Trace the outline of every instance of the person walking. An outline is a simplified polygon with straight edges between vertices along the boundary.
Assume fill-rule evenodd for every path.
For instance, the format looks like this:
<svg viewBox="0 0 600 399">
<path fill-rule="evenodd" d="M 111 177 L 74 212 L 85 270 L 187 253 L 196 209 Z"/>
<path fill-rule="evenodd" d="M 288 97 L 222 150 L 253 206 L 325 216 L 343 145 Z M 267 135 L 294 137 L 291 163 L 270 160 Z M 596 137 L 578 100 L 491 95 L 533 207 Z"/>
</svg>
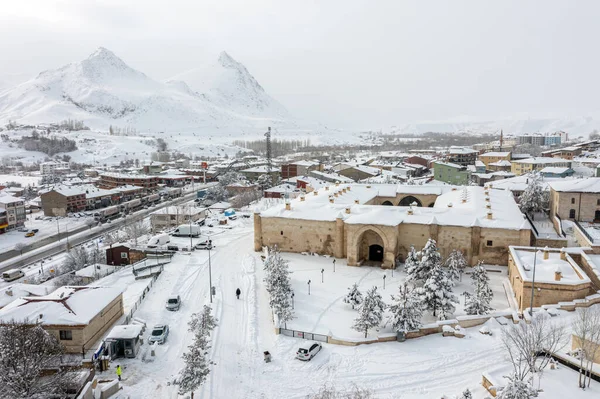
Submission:
<svg viewBox="0 0 600 399">
<path fill-rule="evenodd" d="M 118 380 L 121 381 L 122 377 L 121 378 L 122 374 L 122 370 L 120 365 L 118 365 L 116 369 L 116 373 L 118 377 Z"/>
<path fill-rule="evenodd" d="M 241 291 L 238 287 L 236 290 L 236 296 L 238 300 L 241 294 Z"/>
</svg>

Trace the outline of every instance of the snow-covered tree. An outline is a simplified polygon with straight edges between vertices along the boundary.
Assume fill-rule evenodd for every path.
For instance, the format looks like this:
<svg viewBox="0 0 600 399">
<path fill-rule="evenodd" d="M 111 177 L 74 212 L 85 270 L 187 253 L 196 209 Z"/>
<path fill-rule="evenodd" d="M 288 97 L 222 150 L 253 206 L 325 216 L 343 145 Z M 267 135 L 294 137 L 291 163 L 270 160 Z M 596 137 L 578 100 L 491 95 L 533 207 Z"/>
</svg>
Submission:
<svg viewBox="0 0 600 399">
<path fill-rule="evenodd" d="M 261 174 L 257 179 L 255 183 L 259 185 L 260 189 L 264 191 L 265 190 L 270 188 L 274 186 L 274 180 L 272 176 L 268 174 Z"/>
<path fill-rule="evenodd" d="M 430 238 L 423 249 L 420 253 L 421 257 L 419 263 L 414 266 L 411 270 L 407 270 L 410 281 L 421 282 L 427 280 L 431 274 L 431 271 L 442 263 L 442 258 L 437 248 L 436 241 Z"/>
<path fill-rule="evenodd" d="M 405 283 L 399 286 L 399 293 L 397 296 L 391 295 L 393 304 L 388 307 L 392 315 L 389 319 L 395 332 L 406 332 L 418 329 L 421 325 L 421 320 L 423 311 L 423 307 L 420 295 L 416 289 L 411 289 L 406 281 Z"/>
<path fill-rule="evenodd" d="M 228 200 L 229 194 L 225 188 L 220 185 L 216 185 L 211 187 L 206 190 L 206 193 L 204 198 L 207 200 L 216 202 Z"/>
<path fill-rule="evenodd" d="M 454 287 L 457 281 L 461 280 L 464 270 L 468 264 L 461 251 L 457 250 L 453 250 L 447 259 L 445 263 L 446 267 L 446 273 L 451 280 Z"/>
<path fill-rule="evenodd" d="M 266 289 L 269 294 L 269 303 L 275 315 L 277 315 L 280 325 L 286 323 L 294 318 L 291 302 L 292 289 L 291 284 L 289 266 L 289 262 L 282 258 L 278 250 L 275 248 L 271 250 L 269 255 L 265 262 L 265 267 L 266 275 L 264 279 L 266 285 Z"/>
<path fill-rule="evenodd" d="M 438 264 L 431 272 L 424 284 L 419 290 L 423 302 L 426 309 L 431 311 L 433 316 L 437 316 L 439 320 L 446 320 L 455 310 L 454 303 L 458 302 L 457 298 L 452 292 L 452 285 L 449 279 L 446 275 L 442 266 Z"/>
<path fill-rule="evenodd" d="M 143 235 L 149 233 L 149 226 L 145 224 L 143 220 L 131 223 L 125 226 L 124 230 L 125 236 L 126 234 L 127 239 L 132 241 L 134 246 L 138 246 L 138 239 Z"/>
<path fill-rule="evenodd" d="M 188 326 L 188 330 L 194 334 L 194 342 L 188 347 L 188 351 L 182 355 L 185 364 L 174 383 L 179 387 L 178 391 L 179 395 L 191 394 L 191 398 L 193 399 L 195 390 L 199 388 L 206 380 L 210 372 L 210 366 L 214 364 L 208 357 L 210 348 L 210 337 L 212 330 L 216 327 L 217 320 L 212 316 L 210 307 L 205 305 L 202 312 L 193 314 Z"/>
<path fill-rule="evenodd" d="M 17 243 L 16 243 L 14 247 L 15 251 L 18 251 L 21 256 L 24 250 L 27 246 L 25 243 L 19 242 Z"/>
<path fill-rule="evenodd" d="M 528 178 L 528 184 L 520 198 L 519 206 L 522 212 L 533 215 L 535 213 L 543 210 L 546 196 L 542 187 L 540 174 L 536 172 L 529 175 Z"/>
<path fill-rule="evenodd" d="M 70 381 L 66 368 L 57 367 L 57 361 L 64 352 L 64 348 L 56 338 L 43 329 L 39 324 L 25 324 L 13 321 L 4 323 L 0 328 L 0 398 L 32 398 L 39 399 L 51 397 L 62 397 L 66 392 L 67 385 Z M 55 369 L 56 373 L 42 377 L 42 370 Z"/>
<path fill-rule="evenodd" d="M 489 278 L 486 271 L 481 262 L 473 268 L 471 275 L 472 286 L 474 290 L 473 294 L 467 297 L 466 302 L 465 310 L 468 315 L 483 315 L 489 313 L 492 309 L 490 305 L 493 295 L 492 289 L 489 286 Z"/>
<path fill-rule="evenodd" d="M 415 250 L 414 246 L 411 245 L 410 249 L 407 255 L 405 262 L 405 270 L 407 274 L 410 281 L 418 281 L 417 275 L 420 274 L 420 254 Z"/>
<path fill-rule="evenodd" d="M 498 399 L 530 399 L 538 396 L 537 391 L 528 383 L 512 376 L 513 377 L 509 377 L 509 381 L 503 389 L 499 391 L 496 397 Z"/>
<path fill-rule="evenodd" d="M 354 309 L 356 305 L 360 305 L 363 301 L 363 296 L 361 292 L 359 291 L 358 286 L 355 282 L 353 286 L 348 288 L 349 292 L 347 294 L 343 299 L 343 302 L 346 303 L 351 304 L 353 310 Z"/>
<path fill-rule="evenodd" d="M 230 185 L 241 181 L 245 179 L 244 176 L 239 173 L 234 171 L 230 171 L 223 174 L 218 177 L 218 181 L 220 186 L 225 187 Z"/>
<path fill-rule="evenodd" d="M 359 312 L 358 316 L 354 321 L 353 329 L 357 331 L 365 333 L 365 338 L 367 338 L 369 330 L 378 327 L 382 323 L 383 317 L 383 313 L 387 305 L 383 301 L 381 295 L 377 292 L 377 287 L 373 287 L 372 289 L 368 290 L 363 302 L 359 307 Z"/>
<path fill-rule="evenodd" d="M 465 389 L 462 394 L 461 393 L 460 399 L 472 399 L 472 394 L 470 390 L 469 389 Z"/>
</svg>

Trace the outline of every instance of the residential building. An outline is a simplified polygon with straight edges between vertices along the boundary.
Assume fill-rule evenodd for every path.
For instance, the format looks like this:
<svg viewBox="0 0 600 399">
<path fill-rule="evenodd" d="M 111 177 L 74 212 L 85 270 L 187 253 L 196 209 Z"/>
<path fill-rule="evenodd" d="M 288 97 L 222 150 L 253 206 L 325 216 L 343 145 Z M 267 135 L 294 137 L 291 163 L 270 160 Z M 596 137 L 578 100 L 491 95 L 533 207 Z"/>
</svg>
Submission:
<svg viewBox="0 0 600 399">
<path fill-rule="evenodd" d="M 469 185 L 471 177 L 471 172 L 464 166 L 452 163 L 446 162 L 437 162 L 437 160 L 434 164 L 434 179 L 438 181 L 456 185 Z"/>
<path fill-rule="evenodd" d="M 44 162 L 40 164 L 40 173 L 43 175 L 63 174 L 66 170 L 67 172 L 70 170 L 70 166 L 68 162 L 56 161 L 47 161 L 49 162 Z"/>
<path fill-rule="evenodd" d="M 313 177 L 327 182 L 334 183 L 338 182 L 343 183 L 351 183 L 355 181 L 348 177 L 340 175 L 339 173 L 333 172 L 322 172 L 313 170 L 309 174 L 310 177 Z"/>
<path fill-rule="evenodd" d="M 312 170 L 322 170 L 322 166 L 318 162 L 308 161 L 296 161 L 281 165 L 281 178 L 285 179 L 293 177 L 306 175 Z"/>
<path fill-rule="evenodd" d="M 560 218 L 574 220 L 580 222 L 585 222 L 600 221 L 600 178 L 588 178 L 586 179 L 572 179 L 561 181 L 553 181 L 548 183 L 550 190 L 550 212 L 552 218 L 557 214 Z"/>
<path fill-rule="evenodd" d="M 70 186 L 56 186 L 48 191 L 42 192 L 40 196 L 42 206 L 45 216 L 66 216 L 67 213 L 84 211 L 87 207 L 86 194 L 85 188 L 78 186 L 68 187 Z"/>
<path fill-rule="evenodd" d="M 113 173 L 102 173 L 100 176 L 99 187 L 109 189 L 125 185 L 130 185 L 142 187 L 148 191 L 152 191 L 156 189 L 158 184 L 158 177 L 154 176 Z"/>
<path fill-rule="evenodd" d="M 151 223 L 153 231 L 159 231 L 168 228 L 190 223 L 190 218 L 193 223 L 206 217 L 206 208 L 193 206 L 194 205 L 185 206 L 171 206 L 160 209 L 151 215 Z"/>
<path fill-rule="evenodd" d="M 26 212 L 24 200 L 7 194 L 0 194 L 0 224 L 0 230 L 8 231 L 23 226 L 26 220 Z M 5 222 L 1 222 L 4 218 Z M 1 226 L 5 226 L 3 229 Z"/>
<path fill-rule="evenodd" d="M 578 156 L 582 154 L 582 149 L 576 146 L 570 146 L 564 148 L 542 152 L 541 155 L 543 157 L 547 157 L 560 158 L 569 160 L 573 160 L 573 158 Z"/>
<path fill-rule="evenodd" d="M 505 172 L 511 171 L 512 165 L 512 163 L 508 160 L 498 160 L 500 161 L 493 162 L 488 164 L 487 167 L 490 171 L 507 171 Z"/>
<path fill-rule="evenodd" d="M 463 147 L 450 147 L 445 157 L 446 162 L 460 165 L 465 166 L 474 164 L 476 160 L 479 153 L 478 151 L 471 148 Z"/>
<path fill-rule="evenodd" d="M 45 296 L 28 296 L 17 299 L 0 310 L 0 324 L 15 321 L 40 325 L 63 345 L 68 353 L 81 353 L 95 347 L 96 343 L 110 327 L 124 314 L 122 293 L 124 288 L 110 287 L 64 286 Z"/>
<path fill-rule="evenodd" d="M 362 180 L 380 175 L 382 172 L 382 170 L 378 168 L 362 165 L 357 165 L 348 167 L 347 167 L 338 171 L 337 173 L 343 176 L 351 179 L 356 182 Z"/>
<path fill-rule="evenodd" d="M 115 266 L 120 265 L 124 265 L 133 264 L 147 257 L 143 251 L 141 251 L 127 244 L 117 243 L 111 245 L 106 251 L 107 264 Z"/>
<path fill-rule="evenodd" d="M 516 175 L 520 175 L 530 173 L 536 171 L 540 171 L 547 167 L 564 167 L 571 168 L 572 164 L 571 161 L 558 158 L 540 157 L 533 157 L 528 159 L 512 161 L 511 172 Z"/>
<path fill-rule="evenodd" d="M 523 135 L 518 137 L 518 144 L 530 144 L 538 146 L 544 146 L 559 145 L 568 141 L 568 134 L 564 132 L 558 132 L 550 134 L 531 134 Z"/>
<path fill-rule="evenodd" d="M 250 181 L 254 181 L 258 179 L 262 175 L 266 174 L 270 174 L 274 178 L 278 178 L 280 175 L 280 171 L 276 166 L 272 166 L 269 173 L 267 165 L 261 165 L 253 167 L 244 169 L 239 172 L 241 174 L 245 177 Z"/>
<path fill-rule="evenodd" d="M 510 161 L 511 159 L 511 152 L 509 151 L 507 152 L 489 152 L 479 155 L 479 160 L 483 162 L 486 166 L 487 167 L 489 167 L 489 164 L 498 162 L 499 161 Z"/>
<path fill-rule="evenodd" d="M 543 177 L 552 177 L 563 178 L 571 176 L 573 176 L 575 172 L 573 169 L 566 167 L 544 167 L 540 172 Z"/>
</svg>

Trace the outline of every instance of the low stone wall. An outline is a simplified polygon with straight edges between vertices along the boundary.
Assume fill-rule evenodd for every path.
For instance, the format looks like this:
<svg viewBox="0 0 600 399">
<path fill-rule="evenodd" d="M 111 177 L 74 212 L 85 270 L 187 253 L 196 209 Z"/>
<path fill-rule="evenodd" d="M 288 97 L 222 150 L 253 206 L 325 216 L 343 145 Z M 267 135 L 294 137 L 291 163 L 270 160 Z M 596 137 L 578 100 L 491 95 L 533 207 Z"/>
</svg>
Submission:
<svg viewBox="0 0 600 399">
<path fill-rule="evenodd" d="M 482 386 L 493 396 L 491 397 L 496 397 L 497 395 L 497 391 L 493 384 L 490 380 L 490 377 L 485 374 L 482 377 Z"/>
<path fill-rule="evenodd" d="M 536 237 L 534 238 L 535 242 L 535 246 L 539 247 L 558 248 L 563 248 L 568 247 L 568 240 L 565 238 L 542 238 Z"/>
</svg>

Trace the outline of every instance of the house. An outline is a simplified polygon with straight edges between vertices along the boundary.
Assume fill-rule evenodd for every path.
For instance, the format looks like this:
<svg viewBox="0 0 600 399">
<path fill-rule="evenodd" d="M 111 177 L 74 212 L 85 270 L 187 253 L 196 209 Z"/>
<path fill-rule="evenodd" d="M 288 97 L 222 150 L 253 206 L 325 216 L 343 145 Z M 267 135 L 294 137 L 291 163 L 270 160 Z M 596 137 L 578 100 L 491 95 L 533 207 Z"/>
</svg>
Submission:
<svg viewBox="0 0 600 399">
<path fill-rule="evenodd" d="M 471 148 L 454 146 L 450 148 L 445 156 L 445 162 L 459 165 L 464 166 L 470 165 L 474 164 L 476 160 L 479 153 L 478 151 Z"/>
<path fill-rule="evenodd" d="M 572 164 L 572 161 L 562 159 L 558 158 L 540 157 L 533 157 L 528 159 L 518 160 L 513 160 L 512 163 L 511 172 L 516 175 L 520 175 L 530 173 L 536 171 L 540 171 L 546 167 L 564 167 L 571 168 Z"/>
<path fill-rule="evenodd" d="M 348 177 L 340 175 L 339 173 L 331 172 L 324 172 L 312 170 L 309 174 L 309 176 L 331 183 L 338 183 L 336 182 L 345 183 L 351 183 L 355 181 Z"/>
<path fill-rule="evenodd" d="M 488 164 L 487 167 L 490 171 L 501 171 L 510 172 L 512 167 L 512 163 L 508 160 L 498 160 L 500 161 L 493 162 Z"/>
<path fill-rule="evenodd" d="M 542 152 L 541 155 L 543 157 L 547 157 L 560 158 L 569 160 L 573 160 L 574 157 L 580 156 L 583 150 L 579 147 L 574 146 L 570 146 L 564 148 L 546 151 Z"/>
<path fill-rule="evenodd" d="M 569 219 L 581 222 L 590 222 L 596 220 L 600 220 L 600 178 L 597 177 L 584 179 L 572 179 L 561 181 L 553 181 L 548 183 L 550 190 L 550 213 L 553 218 L 556 215 L 563 219 Z"/>
<path fill-rule="evenodd" d="M 226 189 L 229 194 L 233 196 L 243 193 L 251 192 L 255 192 L 259 190 L 259 186 L 257 184 L 253 184 L 245 182 L 236 182 L 226 186 Z"/>
<path fill-rule="evenodd" d="M 351 179 L 356 182 L 362 180 L 374 177 L 380 175 L 382 172 L 382 170 L 378 168 L 362 165 L 355 165 L 357 166 L 352 166 L 339 170 L 338 174 Z"/>
<path fill-rule="evenodd" d="M 273 178 L 278 178 L 280 175 L 280 171 L 276 167 L 272 166 L 270 171 L 267 165 L 259 165 L 261 166 L 256 166 L 249 168 L 244 169 L 239 172 L 241 174 L 250 181 L 254 181 L 258 179 L 261 175 L 265 174 L 269 174 Z"/>
<path fill-rule="evenodd" d="M 15 229 L 24 225 L 26 217 L 25 203 L 23 199 L 15 197 L 11 195 L 4 194 L 0 194 L 0 233 L 1 233 Z"/>
<path fill-rule="evenodd" d="M 451 184 L 460 185 L 469 185 L 471 177 L 471 173 L 466 166 L 461 165 L 447 162 L 443 162 L 435 161 L 434 164 L 434 178 L 439 181 Z"/>
<path fill-rule="evenodd" d="M 140 260 L 144 259 L 147 255 L 142 251 L 138 250 L 126 244 L 115 243 L 108 248 L 106 250 L 107 265 L 126 265 L 135 263 Z"/>
<path fill-rule="evenodd" d="M 301 189 L 294 185 L 289 183 L 282 183 L 282 184 L 272 187 L 268 189 L 264 190 L 263 195 L 266 198 L 295 198 L 301 194 Z"/>
<path fill-rule="evenodd" d="M 317 162 L 309 161 L 296 161 L 281 165 L 281 178 L 286 179 L 297 176 L 307 175 L 309 171 L 314 170 L 319 170 L 319 171 L 323 169 L 322 165 Z"/>
<path fill-rule="evenodd" d="M 168 228 L 190 223 L 190 221 L 195 222 L 206 217 L 206 209 L 207 208 L 192 206 L 171 206 L 162 208 L 151 215 L 151 223 L 153 231 L 159 231 Z"/>
<path fill-rule="evenodd" d="M 543 177 L 552 177 L 563 178 L 571 176 L 573 176 L 575 172 L 573 169 L 566 167 L 553 167 L 549 166 L 551 167 L 546 167 L 541 170 L 540 172 Z"/>
<path fill-rule="evenodd" d="M 143 325 L 131 324 L 129 325 L 122 325 L 113 327 L 113 328 L 106 337 L 103 344 L 104 350 L 103 354 L 113 359 L 120 357 L 135 358 L 137 355 L 141 346 L 141 336 L 143 332 Z"/>
<path fill-rule="evenodd" d="M 93 347 L 106 331 L 124 314 L 122 293 L 124 288 L 118 287 L 62 286 L 46 296 L 28 296 L 17 299 L 0 310 L 0 324 L 10 322 L 14 320 L 34 324 L 39 324 L 48 332 L 56 337 L 69 353 L 82 353 Z"/>
<path fill-rule="evenodd" d="M 510 161 L 511 159 L 511 152 L 509 151 L 507 152 L 489 152 L 479 155 L 479 160 L 482 161 L 489 169 L 489 164 L 498 162 L 499 161 Z"/>
<path fill-rule="evenodd" d="M 46 162 L 40 163 L 40 174 L 45 175 L 61 174 L 69 171 L 70 167 L 69 162 L 55 161 L 50 161 Z"/>
</svg>

